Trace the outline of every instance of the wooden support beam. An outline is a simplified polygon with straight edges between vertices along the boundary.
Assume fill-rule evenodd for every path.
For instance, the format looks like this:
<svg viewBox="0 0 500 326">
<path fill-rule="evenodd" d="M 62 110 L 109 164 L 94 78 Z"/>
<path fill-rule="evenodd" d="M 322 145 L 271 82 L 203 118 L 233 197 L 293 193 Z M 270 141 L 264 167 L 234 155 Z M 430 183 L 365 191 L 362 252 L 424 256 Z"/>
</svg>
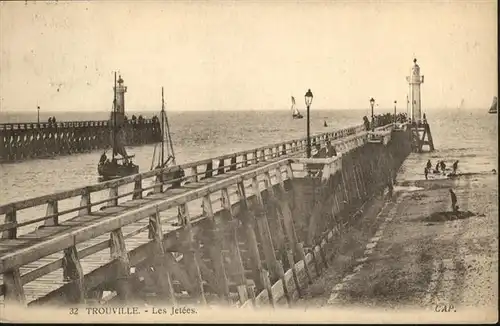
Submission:
<svg viewBox="0 0 500 326">
<path fill-rule="evenodd" d="M 225 270 L 222 252 L 223 245 L 222 244 L 223 240 L 216 225 L 210 195 L 206 195 L 203 199 L 203 213 L 209 221 L 209 236 L 210 242 L 208 246 L 209 255 L 213 263 L 214 273 L 216 281 L 216 287 L 219 297 L 223 299 L 225 302 L 229 302 L 229 284 Z"/>
<path fill-rule="evenodd" d="M 56 200 L 50 200 L 47 205 L 46 216 L 57 215 L 52 217 L 45 220 L 44 222 L 44 226 L 56 226 L 59 224 L 58 221 L 58 201 Z"/>
<path fill-rule="evenodd" d="M 255 229 L 256 223 L 254 216 L 250 213 L 245 191 L 244 182 L 237 183 L 238 188 L 240 207 L 240 213 L 242 216 L 242 220 L 247 240 L 248 249 L 251 256 L 252 262 L 252 268 L 254 272 L 254 280 L 258 286 L 262 286 L 265 284 L 265 280 L 261 279 L 263 268 L 260 255 L 258 248 L 258 244 L 256 236 L 254 229 Z"/>
<path fill-rule="evenodd" d="M 291 248 L 297 248 L 298 240 L 295 229 L 292 213 L 288 204 L 288 200 L 281 173 L 281 169 L 279 166 L 275 171 L 275 176 L 277 180 L 277 184 L 278 188 L 275 194 L 279 209 L 279 214 L 281 217 L 285 232 Z"/>
<path fill-rule="evenodd" d="M 4 296 L 6 304 L 19 305 L 25 305 L 25 296 L 21 279 L 19 268 L 18 268 L 7 271 L 3 275 L 3 281 L 5 288 L 5 292 Z"/>
<path fill-rule="evenodd" d="M 237 165 L 236 167 L 237 162 L 237 158 L 238 157 L 235 156 L 231 157 L 231 161 L 230 162 L 231 166 L 229 170 L 232 171 L 238 170 L 237 169 Z"/>
<path fill-rule="evenodd" d="M 291 250 L 287 250 L 286 256 L 287 256 L 288 263 L 292 271 L 292 274 L 294 282 L 299 298 L 302 298 L 302 292 L 301 285 L 299 281 L 294 259 L 293 251 L 290 249 Z"/>
<path fill-rule="evenodd" d="M 118 204 L 118 198 L 116 198 L 118 195 L 118 186 L 114 186 L 109 189 L 109 197 L 110 199 L 107 204 L 107 207 L 111 207 L 119 205 Z"/>
<path fill-rule="evenodd" d="M 270 231 L 265 210 L 259 187 L 259 183 L 257 177 L 252 178 L 252 186 L 256 201 L 254 206 L 256 209 L 257 223 L 266 261 L 268 267 L 274 275 L 274 278 L 278 278 L 282 280 L 285 294 L 288 304 L 291 305 L 291 296 L 285 278 L 284 270 L 282 265 L 276 258 L 275 250 L 273 246 L 272 235 Z"/>
<path fill-rule="evenodd" d="M 150 216 L 149 222 L 151 234 L 155 242 L 154 265 L 154 274 L 159 291 L 160 297 L 168 299 L 172 305 L 176 305 L 175 292 L 172 283 L 172 278 L 169 266 L 169 260 L 165 257 L 166 255 L 163 244 L 163 233 L 159 210 L 157 209 L 156 214 Z M 166 254 L 170 256 L 172 254 L 168 253 Z"/>
<path fill-rule="evenodd" d="M 266 210 L 267 214 L 269 227 L 275 232 L 273 232 L 274 236 L 272 237 L 274 249 L 279 251 L 283 251 L 285 247 L 285 237 L 282 222 L 279 216 L 278 211 L 278 201 L 276 198 L 275 192 L 271 180 L 270 174 L 267 170 L 264 174 L 264 181 L 265 187 L 267 191 L 268 201 L 268 206 Z"/>
<path fill-rule="evenodd" d="M 196 286 L 195 287 L 195 292 L 197 299 L 201 304 L 206 305 L 206 300 L 204 291 L 202 275 L 200 269 L 200 265 L 201 259 L 199 255 L 199 246 L 197 242 L 194 238 L 194 235 L 192 231 L 191 219 L 190 216 L 187 203 L 186 203 L 179 206 L 179 219 L 183 222 L 183 226 L 187 235 L 188 247 L 189 248 L 183 247 L 183 260 L 185 264 L 188 269 L 188 273 L 194 278 Z"/>
<path fill-rule="evenodd" d="M 72 290 L 67 293 L 67 297 L 68 303 L 85 303 L 84 273 L 81 265 L 79 259 L 77 250 L 75 246 L 72 246 L 64 250 L 63 265 L 63 277 L 65 282 L 72 282 Z"/>
<path fill-rule="evenodd" d="M 191 167 L 191 182 L 195 183 L 198 182 L 198 175 L 197 166 L 193 166 L 195 167 Z"/>
<path fill-rule="evenodd" d="M 125 243 L 123 234 L 121 228 L 116 230 L 115 230 L 110 233 L 111 243 L 110 249 L 111 253 L 111 259 L 117 261 L 116 278 L 116 291 L 118 295 L 118 300 L 124 303 L 128 303 L 132 296 L 132 293 L 129 282 L 130 272 L 130 264 L 128 254 Z"/>
<path fill-rule="evenodd" d="M 140 174 L 136 176 L 138 177 L 137 178 L 134 183 L 134 189 L 135 193 L 133 195 L 132 199 L 139 199 L 143 198 L 142 191 L 142 175 Z"/>
<path fill-rule="evenodd" d="M 266 212 L 260 190 L 259 185 L 258 177 L 254 177 L 252 180 L 252 187 L 255 198 L 254 210 L 254 214 L 256 221 L 262 245 L 267 266 L 274 278 L 279 277 L 278 267 L 278 263 L 273 243 L 272 235 L 269 228 L 268 220 Z"/>
<path fill-rule="evenodd" d="M 217 173 L 219 174 L 217 175 L 223 174 L 225 173 L 225 169 L 224 165 L 225 165 L 224 159 L 220 159 L 219 161 Z"/>
<path fill-rule="evenodd" d="M 248 298 L 247 288 L 246 281 L 245 270 L 241 256 L 238 237 L 236 228 L 231 228 L 229 232 L 228 242 L 227 249 L 229 250 L 232 269 L 235 276 L 235 281 L 237 285 L 238 292 L 240 301 L 243 304 Z M 236 219 L 236 218 L 232 210 L 232 206 L 230 201 L 228 189 L 224 188 L 221 192 L 222 192 L 222 205 L 224 210 L 223 214 L 227 222 L 231 222 Z"/>
<path fill-rule="evenodd" d="M 80 210 L 78 211 L 78 215 L 80 216 L 84 216 L 90 214 L 91 212 L 91 195 L 87 188 L 85 189 L 81 196 L 80 205 Z"/>
<path fill-rule="evenodd" d="M 156 176 L 155 181 L 155 185 L 153 189 L 153 193 L 157 194 L 158 193 L 162 193 L 164 188 L 163 189 L 164 175 L 163 173 L 160 173 Z"/>
<path fill-rule="evenodd" d="M 6 213 L 4 223 L 6 224 L 10 224 L 14 225 L 17 224 L 17 211 L 16 209 L 13 205 Z M 3 231 L 2 236 L 3 239 L 16 239 L 17 235 L 17 227 L 14 227 L 7 230 Z"/>
<path fill-rule="evenodd" d="M 249 154 L 245 153 L 243 155 L 243 162 L 242 166 L 245 167 L 249 165 L 249 162 L 248 155 Z"/>
<path fill-rule="evenodd" d="M 207 163 L 205 175 L 205 178 L 211 178 L 213 175 L 213 161 L 209 161 L 211 162 Z"/>
</svg>

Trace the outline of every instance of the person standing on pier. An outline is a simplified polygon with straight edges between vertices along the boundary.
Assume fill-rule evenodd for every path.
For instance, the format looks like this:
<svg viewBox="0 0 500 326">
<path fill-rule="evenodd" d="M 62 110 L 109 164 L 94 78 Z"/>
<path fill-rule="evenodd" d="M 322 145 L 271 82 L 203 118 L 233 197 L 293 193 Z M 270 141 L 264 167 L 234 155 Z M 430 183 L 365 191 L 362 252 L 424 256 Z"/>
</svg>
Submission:
<svg viewBox="0 0 500 326">
<path fill-rule="evenodd" d="M 457 199 L 456 195 L 453 191 L 452 189 L 449 189 L 450 194 L 452 203 L 452 210 L 456 215 L 458 212 L 459 205 L 458 207 L 457 203 Z"/>
<path fill-rule="evenodd" d="M 425 166 L 424 171 L 425 179 L 428 180 L 428 173 L 429 169 L 426 167 Z"/>
</svg>

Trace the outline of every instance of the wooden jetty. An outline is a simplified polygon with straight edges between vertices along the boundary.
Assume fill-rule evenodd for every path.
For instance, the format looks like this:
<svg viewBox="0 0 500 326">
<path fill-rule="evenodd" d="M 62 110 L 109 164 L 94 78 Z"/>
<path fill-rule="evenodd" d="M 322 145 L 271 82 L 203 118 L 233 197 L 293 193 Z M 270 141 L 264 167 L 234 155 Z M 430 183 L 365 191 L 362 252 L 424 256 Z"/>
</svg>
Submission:
<svg viewBox="0 0 500 326">
<path fill-rule="evenodd" d="M 0 124 L 0 162 L 14 162 L 31 159 L 58 156 L 86 152 L 98 149 L 105 149 L 111 147 L 111 130 L 110 121 L 66 121 L 51 123 L 6 123 Z M 154 119 L 145 119 L 141 120 L 127 120 L 124 125 L 127 144 L 132 146 L 159 142 L 161 138 L 161 132 L 158 120 Z"/>
<path fill-rule="evenodd" d="M 314 136 L 311 144 L 319 149 L 317 157 L 304 158 L 306 139 L 295 140 L 182 165 L 186 176 L 166 182 L 165 177 L 173 168 L 156 170 L 98 184 L 0 206 L 0 215 L 5 215 L 0 243 L 0 273 L 4 281 L 0 286 L 0 295 L 6 304 L 38 305 L 91 304 L 110 304 L 122 302 L 192 302 L 204 305 L 225 303 L 241 306 L 285 303 L 289 305 L 324 267 L 328 266 L 335 226 L 339 223 L 350 223 L 347 214 L 360 205 L 378 188 L 383 187 L 411 150 L 409 128 L 396 129 L 392 124 L 370 132 L 365 131 L 363 125 Z"/>
</svg>

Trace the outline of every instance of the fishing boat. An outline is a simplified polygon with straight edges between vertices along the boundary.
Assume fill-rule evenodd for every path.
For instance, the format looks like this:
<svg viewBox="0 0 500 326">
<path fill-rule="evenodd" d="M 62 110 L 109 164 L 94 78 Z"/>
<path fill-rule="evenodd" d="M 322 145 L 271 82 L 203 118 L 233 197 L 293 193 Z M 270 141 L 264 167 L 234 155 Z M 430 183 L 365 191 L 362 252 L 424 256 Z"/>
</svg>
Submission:
<svg viewBox="0 0 500 326">
<path fill-rule="evenodd" d="M 168 172 L 165 175 L 164 181 L 175 180 L 177 181 L 172 184 L 173 187 L 180 186 L 181 182 L 179 179 L 184 178 L 184 172 L 182 168 L 177 165 L 173 147 L 173 142 L 171 137 L 168 119 L 165 109 L 164 98 L 164 90 L 162 86 L 162 104 L 161 115 L 160 113 L 162 135 L 160 153 L 157 154 L 157 144 L 155 145 L 151 164 L 150 170 L 167 168 Z"/>
<path fill-rule="evenodd" d="M 493 98 L 493 101 L 489 110 L 488 113 L 493 114 L 497 114 L 497 98 L 495 95 Z"/>
<path fill-rule="evenodd" d="M 104 181 L 124 177 L 130 175 L 137 174 L 139 171 L 139 165 L 134 164 L 131 159 L 136 155 L 128 155 L 124 147 L 125 131 L 122 127 L 124 123 L 124 112 L 118 111 L 117 106 L 117 84 L 116 73 L 115 71 L 114 92 L 113 106 L 110 120 L 112 127 L 112 155 L 111 160 L 108 159 L 105 151 L 101 156 L 97 168 L 100 179 L 100 181 Z M 118 81 L 120 89 L 124 88 L 121 75 Z M 121 157 L 117 157 L 118 153 Z"/>
<path fill-rule="evenodd" d="M 292 111 L 292 115 L 293 119 L 302 119 L 303 117 L 303 116 L 295 106 L 295 100 L 293 96 L 291 97 L 292 103 L 291 109 Z"/>
</svg>

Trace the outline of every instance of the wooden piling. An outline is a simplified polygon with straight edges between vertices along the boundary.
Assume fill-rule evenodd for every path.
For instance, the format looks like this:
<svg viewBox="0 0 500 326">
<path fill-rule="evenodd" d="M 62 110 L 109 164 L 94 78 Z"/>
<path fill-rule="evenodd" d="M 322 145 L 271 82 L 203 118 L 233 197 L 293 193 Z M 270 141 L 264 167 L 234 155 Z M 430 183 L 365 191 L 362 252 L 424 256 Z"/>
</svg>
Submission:
<svg viewBox="0 0 500 326">
<path fill-rule="evenodd" d="M 240 302 L 242 305 L 248 298 L 244 265 L 241 256 L 237 231 L 237 227 L 231 227 L 229 231 L 229 235 L 227 239 L 227 247 L 230 253 L 230 257 L 233 275 L 234 274 Z M 238 222 L 232 210 L 232 206 L 230 201 L 228 189 L 224 188 L 222 191 L 222 204 L 224 211 L 225 219 L 228 224 L 236 224 L 233 222 Z"/>
<path fill-rule="evenodd" d="M 225 302 L 229 302 L 229 283 L 226 274 L 222 253 L 222 239 L 220 235 L 215 221 L 210 195 L 203 197 L 203 211 L 209 222 L 209 239 L 210 243 L 208 247 L 210 257 L 213 263 L 214 272 L 217 285 L 216 285 L 218 294 Z"/>
<path fill-rule="evenodd" d="M 121 302 L 126 303 L 131 299 L 132 294 L 129 282 L 130 270 L 130 264 L 126 247 L 123 234 L 121 228 L 111 232 L 110 235 L 111 244 L 110 248 L 111 254 L 111 259 L 116 262 L 116 282 L 115 282 L 118 298 Z"/>
<path fill-rule="evenodd" d="M 81 216 L 87 215 L 91 213 L 91 199 L 90 192 L 87 190 L 89 189 L 85 189 L 81 196 L 80 205 L 80 210 L 78 211 L 78 215 Z"/>
<path fill-rule="evenodd" d="M 172 283 L 172 279 L 170 271 L 168 267 L 169 263 L 168 259 L 165 259 L 165 252 L 163 244 L 163 233 L 159 210 L 157 209 L 156 214 L 151 215 L 149 221 L 150 228 L 152 237 L 155 243 L 154 272 L 156 283 L 159 289 L 160 297 L 169 299 L 169 300 L 172 305 L 176 305 L 175 292 Z"/>
<path fill-rule="evenodd" d="M 78 253 L 76 247 L 72 246 L 64 250 L 63 265 L 63 275 L 64 281 L 71 282 L 71 291 L 66 292 L 67 296 L 68 303 L 85 303 L 84 273 L 78 257 Z"/>
<path fill-rule="evenodd" d="M 58 201 L 56 200 L 50 200 L 47 205 L 46 216 L 53 216 L 49 218 L 47 218 L 44 222 L 44 226 L 56 226 L 59 224 L 58 221 Z"/>
<path fill-rule="evenodd" d="M 3 239 L 16 239 L 17 235 L 17 227 L 14 226 L 17 224 L 17 212 L 16 208 L 13 206 L 6 212 L 5 217 L 5 224 L 8 225 L 12 225 L 12 228 L 6 229 L 8 230 L 3 231 L 2 236 Z"/>
<path fill-rule="evenodd" d="M 211 159 L 207 164 L 206 168 L 205 177 L 206 178 L 211 178 L 213 175 L 213 162 Z"/>
<path fill-rule="evenodd" d="M 201 273 L 200 268 L 201 259 L 199 255 L 199 246 L 197 242 L 194 238 L 194 234 L 192 230 L 191 221 L 188 208 L 187 203 L 179 206 L 180 221 L 181 219 L 184 224 L 185 233 L 187 237 L 187 246 L 182 246 L 183 260 L 189 273 L 194 280 L 196 285 L 195 289 L 196 293 L 196 296 L 200 303 L 206 305 L 206 301 L 204 289 L 203 285 L 203 281 Z"/>
<path fill-rule="evenodd" d="M 225 172 L 225 166 L 224 166 L 225 164 L 224 159 L 220 159 L 219 161 L 217 173 L 219 174 L 217 175 L 224 174 Z"/>
<path fill-rule="evenodd" d="M 21 279 L 19 268 L 16 268 L 11 270 L 6 271 L 3 275 L 3 281 L 5 288 L 5 300 L 6 304 L 19 305 L 17 304 L 25 305 L 25 296 L 23 286 Z"/>
<path fill-rule="evenodd" d="M 132 197 L 132 199 L 141 199 L 143 198 L 142 191 L 142 175 L 140 174 L 138 174 L 134 183 L 134 193 Z"/>
<path fill-rule="evenodd" d="M 258 248 L 258 244 L 255 232 L 254 230 L 256 222 L 254 217 L 249 211 L 249 207 L 246 196 L 245 189 L 243 182 L 237 184 L 238 187 L 239 199 L 241 210 L 243 227 L 245 231 L 249 252 L 251 256 L 252 262 L 252 269 L 254 273 L 254 281 L 256 281 L 257 286 L 263 286 L 266 282 L 266 280 L 262 279 L 263 273 L 262 274 L 263 268 L 260 255 Z M 271 298 L 272 292 L 268 294 Z"/>
</svg>

